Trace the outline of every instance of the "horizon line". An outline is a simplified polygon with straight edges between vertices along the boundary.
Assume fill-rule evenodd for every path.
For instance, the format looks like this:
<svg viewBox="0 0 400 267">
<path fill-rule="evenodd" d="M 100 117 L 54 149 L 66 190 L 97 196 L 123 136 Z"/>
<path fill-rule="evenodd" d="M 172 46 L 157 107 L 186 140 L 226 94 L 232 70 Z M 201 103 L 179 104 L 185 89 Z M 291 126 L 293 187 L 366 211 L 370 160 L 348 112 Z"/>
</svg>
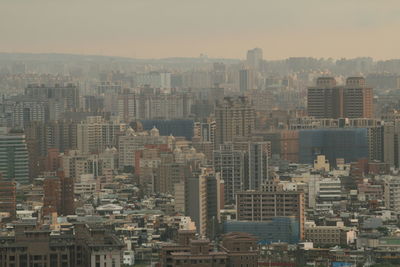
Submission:
<svg viewBox="0 0 400 267">
<path fill-rule="evenodd" d="M 96 57 L 115 58 L 119 59 L 140 60 L 147 60 L 152 61 L 174 59 L 200 59 L 221 60 L 246 61 L 246 58 L 236 58 L 214 57 L 210 57 L 206 54 L 201 53 L 198 57 L 178 56 L 167 57 L 155 58 L 147 58 L 143 57 L 135 58 L 127 56 L 106 55 L 98 54 L 82 54 L 62 52 L 12 52 L 0 51 L 0 54 L 15 55 L 34 55 L 39 56 L 48 55 L 71 56 L 79 56 Z M 298 58 L 321 59 L 326 60 L 331 59 L 335 61 L 343 60 L 362 59 L 372 59 L 373 62 L 386 61 L 396 60 L 400 60 L 400 58 L 396 58 L 378 59 L 371 56 L 342 57 L 333 57 L 325 56 L 327 57 L 304 56 L 288 56 L 288 57 L 277 59 L 267 59 L 263 58 L 264 61 L 281 61 L 293 58 Z"/>
</svg>

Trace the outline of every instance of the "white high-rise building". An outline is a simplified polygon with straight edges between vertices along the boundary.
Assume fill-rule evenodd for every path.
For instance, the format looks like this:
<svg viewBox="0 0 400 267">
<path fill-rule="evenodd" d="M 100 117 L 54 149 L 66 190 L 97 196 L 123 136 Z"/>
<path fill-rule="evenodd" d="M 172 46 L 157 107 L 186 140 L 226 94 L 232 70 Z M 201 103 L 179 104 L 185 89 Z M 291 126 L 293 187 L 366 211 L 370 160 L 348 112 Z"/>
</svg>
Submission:
<svg viewBox="0 0 400 267">
<path fill-rule="evenodd" d="M 120 123 L 118 119 L 107 121 L 100 116 L 91 116 L 84 121 L 77 125 L 77 147 L 80 152 L 84 154 L 99 153 L 103 151 L 108 147 L 113 147 L 117 145 L 117 138 L 120 134 L 124 132 L 126 128 L 126 124 Z"/>
</svg>

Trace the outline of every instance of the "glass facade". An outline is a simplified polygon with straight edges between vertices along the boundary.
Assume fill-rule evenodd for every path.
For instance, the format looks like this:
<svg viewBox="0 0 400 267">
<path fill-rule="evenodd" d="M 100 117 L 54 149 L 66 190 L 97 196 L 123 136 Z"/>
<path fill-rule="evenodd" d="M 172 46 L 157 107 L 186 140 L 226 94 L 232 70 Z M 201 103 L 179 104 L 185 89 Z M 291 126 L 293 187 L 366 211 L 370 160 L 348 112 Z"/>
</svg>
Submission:
<svg viewBox="0 0 400 267">
<path fill-rule="evenodd" d="M 312 164 L 316 158 L 317 155 L 325 155 L 330 162 L 331 165 L 336 165 L 336 158 L 343 158 L 347 162 L 353 162 L 363 158 L 368 158 L 368 148 L 367 129 L 363 128 L 354 128 L 352 129 L 327 129 L 301 130 L 299 133 L 299 157 L 300 163 Z"/>
<path fill-rule="evenodd" d="M 223 223 L 223 229 L 224 233 L 235 232 L 243 232 L 254 235 L 259 239 L 259 243 L 263 244 L 267 244 L 277 242 L 286 242 L 292 244 L 298 243 L 300 239 L 300 228 L 298 220 L 294 218 L 290 217 L 277 217 L 267 221 L 227 221 Z"/>
</svg>

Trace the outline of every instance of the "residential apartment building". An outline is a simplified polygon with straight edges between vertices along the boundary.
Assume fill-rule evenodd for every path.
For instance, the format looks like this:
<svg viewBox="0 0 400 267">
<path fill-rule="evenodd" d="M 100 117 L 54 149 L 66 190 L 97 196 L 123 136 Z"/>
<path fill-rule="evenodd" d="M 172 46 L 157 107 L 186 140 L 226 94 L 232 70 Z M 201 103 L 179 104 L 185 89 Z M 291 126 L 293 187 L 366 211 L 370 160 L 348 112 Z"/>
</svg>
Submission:
<svg viewBox="0 0 400 267">
<path fill-rule="evenodd" d="M 332 77 L 321 77 L 317 79 L 317 83 L 315 87 L 308 87 L 307 104 L 308 115 L 318 118 L 373 118 L 373 92 L 372 88 L 368 88 L 365 82 L 365 79 L 361 77 L 348 77 L 344 86 L 336 86 L 336 80 Z"/>
<path fill-rule="evenodd" d="M 87 119 L 77 125 L 77 149 L 85 154 L 96 153 L 102 152 L 108 147 L 115 147 L 118 143 L 118 137 L 124 132 L 126 128 L 126 124 L 122 123 L 121 124 L 117 118 L 111 121 L 107 121 L 100 116 L 90 116 L 92 117 L 87 117 Z"/>
<path fill-rule="evenodd" d="M 219 150 L 214 150 L 213 155 L 213 164 L 215 171 L 220 173 L 221 178 L 224 182 L 224 199 L 225 204 L 234 204 L 236 200 L 236 193 L 244 190 L 245 179 L 246 175 L 246 169 L 245 152 L 240 150 L 233 150 L 233 144 L 225 144 L 220 146 Z"/>
<path fill-rule="evenodd" d="M 76 267 L 94 267 L 98 266 L 111 267 L 121 267 L 122 250 L 125 245 L 115 236 L 108 233 L 105 229 L 97 227 L 83 224 L 76 224 L 72 226 L 70 230 L 65 233 L 54 234 L 50 229 L 42 229 L 34 224 L 18 223 L 14 225 L 15 232 L 14 236 L 0 236 L 0 261 L 3 266 L 33 266 Z"/>
<path fill-rule="evenodd" d="M 296 218 L 299 225 L 299 229 L 301 240 L 304 236 L 304 222 L 305 218 L 304 211 L 305 207 L 304 198 L 304 194 L 301 192 L 281 192 L 279 191 L 275 192 L 255 191 L 249 191 L 237 192 L 236 197 L 237 221 L 260 221 L 269 220 L 275 217 L 292 217 Z"/>
<path fill-rule="evenodd" d="M 254 131 L 255 125 L 255 113 L 254 109 L 248 99 L 244 97 L 231 98 L 226 96 L 222 102 L 217 102 L 215 109 L 216 127 L 216 131 L 215 146 L 217 147 L 222 144 L 233 141 L 234 137 L 250 137 Z"/>
</svg>

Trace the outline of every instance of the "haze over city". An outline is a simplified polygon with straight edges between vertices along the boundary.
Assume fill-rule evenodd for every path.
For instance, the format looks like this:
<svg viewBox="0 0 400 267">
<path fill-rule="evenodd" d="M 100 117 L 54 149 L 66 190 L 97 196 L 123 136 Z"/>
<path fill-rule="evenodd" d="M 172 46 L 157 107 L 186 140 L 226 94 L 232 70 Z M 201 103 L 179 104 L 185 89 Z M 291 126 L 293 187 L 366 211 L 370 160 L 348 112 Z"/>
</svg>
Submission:
<svg viewBox="0 0 400 267">
<path fill-rule="evenodd" d="M 400 42 L 400 2 L 395 0 L 150 0 L 0 0 L 0 267 L 289 267 L 400 267 Z"/>
<path fill-rule="evenodd" d="M 229 0 L 210 0 L 194 1 L 172 0 L 163 1 L 153 0 L 120 0 L 114 1 L 96 0 L 74 1 L 26 0 L 1 0 L 0 5 L 0 29 L 1 35 L 0 52 L 49 53 L 64 53 L 118 56 L 137 58 L 194 57 L 204 54 L 216 58 L 243 58 L 243 52 L 250 47 L 262 47 L 266 59 L 280 59 L 297 56 L 334 58 L 368 56 L 379 59 L 399 58 L 400 35 L 396 34 L 400 25 L 400 2 L 393 0 L 376 1 L 372 0 L 356 1 L 340 0 L 332 1 L 310 0 L 305 1 L 283 0 L 253 0 L 249 1 Z"/>
</svg>

